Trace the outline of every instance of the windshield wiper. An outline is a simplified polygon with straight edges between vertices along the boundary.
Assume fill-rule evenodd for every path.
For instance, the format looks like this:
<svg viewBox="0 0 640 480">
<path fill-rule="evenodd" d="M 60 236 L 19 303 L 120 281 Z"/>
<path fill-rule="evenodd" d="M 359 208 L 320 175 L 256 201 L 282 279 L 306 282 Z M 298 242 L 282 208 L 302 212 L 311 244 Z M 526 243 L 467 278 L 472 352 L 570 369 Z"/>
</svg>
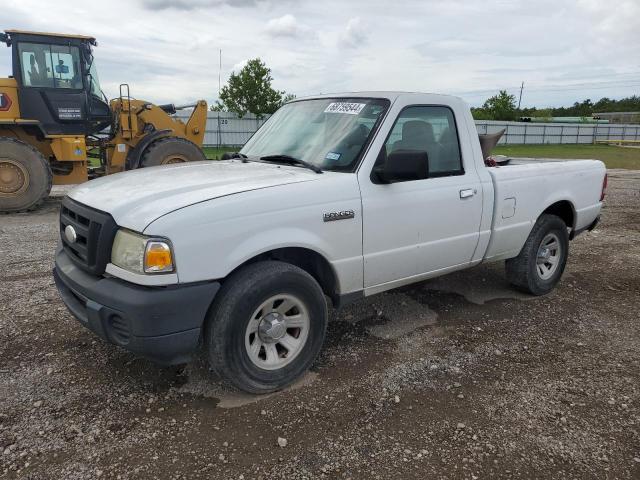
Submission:
<svg viewBox="0 0 640 480">
<path fill-rule="evenodd" d="M 260 160 L 278 162 L 282 162 L 301 165 L 317 173 L 323 173 L 321 168 L 311 163 L 301 159 L 284 154 L 275 154 L 273 155 L 268 155 L 260 157 Z"/>
</svg>

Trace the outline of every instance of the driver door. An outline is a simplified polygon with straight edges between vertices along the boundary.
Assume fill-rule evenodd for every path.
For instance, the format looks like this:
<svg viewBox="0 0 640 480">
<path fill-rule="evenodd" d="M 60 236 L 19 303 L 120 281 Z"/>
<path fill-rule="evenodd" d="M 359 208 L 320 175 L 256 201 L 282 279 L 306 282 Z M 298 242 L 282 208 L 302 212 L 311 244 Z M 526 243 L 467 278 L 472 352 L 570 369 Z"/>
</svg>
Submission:
<svg viewBox="0 0 640 480">
<path fill-rule="evenodd" d="M 387 184 L 376 181 L 375 174 L 361 179 L 363 224 L 364 288 L 385 286 L 390 288 L 395 284 L 407 283 L 408 279 L 465 265 L 470 262 L 478 242 L 482 210 L 482 191 L 479 178 L 470 158 L 466 163 L 462 157 L 455 116 L 452 109 L 447 106 L 408 106 L 400 112 L 386 140 L 376 163 L 384 162 L 387 154 L 399 149 L 426 152 L 428 157 L 428 178 Z"/>
</svg>

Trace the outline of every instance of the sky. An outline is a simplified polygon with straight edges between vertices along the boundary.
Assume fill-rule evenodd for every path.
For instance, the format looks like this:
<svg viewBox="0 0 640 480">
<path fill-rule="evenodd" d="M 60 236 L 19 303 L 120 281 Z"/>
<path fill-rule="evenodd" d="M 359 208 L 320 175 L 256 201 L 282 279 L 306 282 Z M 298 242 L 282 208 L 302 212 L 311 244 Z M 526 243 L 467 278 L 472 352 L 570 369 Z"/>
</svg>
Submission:
<svg viewBox="0 0 640 480">
<path fill-rule="evenodd" d="M 101 2 L 66 0 L 3 0 L 1 28 L 95 35 L 99 44 L 94 53 L 103 90 L 110 99 L 117 96 L 119 83 L 129 83 L 133 97 L 159 103 L 188 103 L 201 98 L 213 103 L 217 98 L 219 73 L 224 84 L 232 71 L 238 71 L 249 58 L 261 57 L 272 70 L 273 87 L 300 96 L 334 92 L 372 90 L 397 90 L 444 93 L 460 96 L 472 105 L 479 105 L 502 88 L 518 97 L 523 82 L 522 106 L 544 107 L 569 105 L 587 98 L 620 98 L 640 93 L 640 0 L 442 0 L 346 0 L 112 0 Z M 10 49 L 0 46 L 0 78 L 11 74 Z M 222 49 L 222 70 L 218 67 Z"/>
</svg>

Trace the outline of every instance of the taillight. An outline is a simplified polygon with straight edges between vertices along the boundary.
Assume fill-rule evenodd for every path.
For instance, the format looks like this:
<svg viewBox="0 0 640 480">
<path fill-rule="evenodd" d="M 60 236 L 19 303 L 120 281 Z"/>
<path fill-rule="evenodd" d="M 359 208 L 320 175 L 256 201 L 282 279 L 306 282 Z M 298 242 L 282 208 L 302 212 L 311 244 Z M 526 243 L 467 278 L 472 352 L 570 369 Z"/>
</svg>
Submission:
<svg viewBox="0 0 640 480">
<path fill-rule="evenodd" d="M 608 181 L 608 176 L 606 172 L 603 180 L 600 201 L 602 202 L 604 199 L 605 198 Z"/>
</svg>

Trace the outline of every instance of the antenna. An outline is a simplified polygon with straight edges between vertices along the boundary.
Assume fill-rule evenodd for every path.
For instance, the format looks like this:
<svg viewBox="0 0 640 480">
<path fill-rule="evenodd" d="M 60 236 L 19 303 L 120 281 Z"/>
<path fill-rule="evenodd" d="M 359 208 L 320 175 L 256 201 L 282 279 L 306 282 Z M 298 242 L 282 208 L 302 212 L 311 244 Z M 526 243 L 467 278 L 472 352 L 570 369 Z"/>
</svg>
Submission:
<svg viewBox="0 0 640 480">
<path fill-rule="evenodd" d="M 218 150 L 220 149 L 222 138 L 221 126 L 220 117 L 220 110 L 218 107 L 217 116 L 217 144 Z M 219 64 L 218 87 L 218 104 L 220 104 L 221 82 L 222 58 L 222 49 L 219 49 Z"/>
<path fill-rule="evenodd" d="M 218 97 L 220 96 L 221 88 L 221 79 L 222 59 L 222 49 L 220 49 L 219 52 L 219 66 L 218 85 Z"/>
</svg>

